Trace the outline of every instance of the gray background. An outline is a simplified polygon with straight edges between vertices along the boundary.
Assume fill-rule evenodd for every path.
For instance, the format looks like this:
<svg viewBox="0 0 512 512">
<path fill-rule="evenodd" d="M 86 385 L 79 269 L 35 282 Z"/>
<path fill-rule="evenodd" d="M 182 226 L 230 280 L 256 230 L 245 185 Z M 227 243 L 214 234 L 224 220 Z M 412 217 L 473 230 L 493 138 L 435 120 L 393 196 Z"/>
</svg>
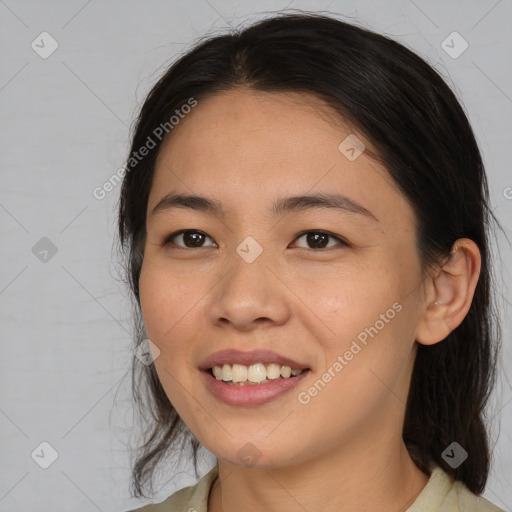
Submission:
<svg viewBox="0 0 512 512">
<path fill-rule="evenodd" d="M 417 51 L 448 79 L 467 110 L 483 152 L 491 187 L 492 205 L 508 236 L 512 228 L 511 120 L 512 4 L 511 0 L 447 1 L 274 1 L 246 2 L 225 0 L 133 1 L 46 1 L 0 0 L 0 62 L 1 154 L 0 223 L 2 255 L 0 277 L 2 356 L 0 360 L 0 511 L 122 511 L 144 503 L 129 498 L 130 443 L 133 422 L 128 371 L 131 359 L 130 302 L 120 278 L 114 243 L 118 186 L 99 201 L 92 193 L 123 165 L 128 149 L 130 125 L 144 96 L 168 63 L 201 35 L 246 23 L 283 8 L 327 10 L 391 36 Z M 504 359 L 490 411 L 495 449 L 491 476 L 484 495 L 509 512 L 512 508 L 512 389 L 505 370 L 512 367 L 510 343 L 511 323 L 506 300 L 511 277 L 506 265 L 511 263 L 510 244 L 499 235 L 501 259 L 495 273 L 504 280 L 498 289 L 504 320 Z M 468 42 L 468 49 L 455 59 L 446 53 L 440 44 L 455 30 Z M 157 502 L 178 488 L 196 482 L 188 465 L 158 493 Z M 48 469 L 42 469 L 34 460 L 49 460 L 49 450 L 39 446 L 46 440 L 59 456 Z M 52 49 L 48 36 L 37 37 L 46 30 L 58 44 L 57 50 L 45 59 L 39 55 Z M 202 474 L 213 465 L 213 457 L 204 451 Z"/>
</svg>

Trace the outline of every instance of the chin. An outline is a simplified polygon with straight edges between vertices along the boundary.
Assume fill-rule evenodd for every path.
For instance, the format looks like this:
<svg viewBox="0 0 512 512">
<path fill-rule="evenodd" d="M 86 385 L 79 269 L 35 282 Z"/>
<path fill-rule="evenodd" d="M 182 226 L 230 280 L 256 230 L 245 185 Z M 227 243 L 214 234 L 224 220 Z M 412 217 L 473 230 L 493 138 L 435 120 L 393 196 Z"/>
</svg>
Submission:
<svg viewBox="0 0 512 512">
<path fill-rule="evenodd" d="M 239 443 L 235 442 L 228 446 L 223 450 L 219 450 L 218 444 L 214 450 L 207 447 L 209 451 L 215 455 L 219 461 L 224 461 L 230 464 L 240 467 L 244 467 L 248 469 L 270 469 L 280 467 L 290 463 L 290 457 L 283 453 L 274 451 L 276 449 L 267 446 L 263 447 L 250 441 L 244 441 Z"/>
</svg>

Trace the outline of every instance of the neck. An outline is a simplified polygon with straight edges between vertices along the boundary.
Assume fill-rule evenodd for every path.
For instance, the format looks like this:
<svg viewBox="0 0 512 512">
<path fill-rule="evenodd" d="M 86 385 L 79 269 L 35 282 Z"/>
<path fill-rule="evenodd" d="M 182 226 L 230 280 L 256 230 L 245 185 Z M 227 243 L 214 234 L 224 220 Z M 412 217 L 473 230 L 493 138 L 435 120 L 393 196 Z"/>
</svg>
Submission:
<svg viewBox="0 0 512 512">
<path fill-rule="evenodd" d="M 208 502 L 208 512 L 238 512 L 243 504 L 243 508 L 256 512 L 270 512 L 286 510 L 292 512 L 301 512 L 320 509 L 326 512 L 352 512 L 356 509 L 360 512 L 404 512 L 413 502 L 426 485 L 428 478 L 412 461 L 401 438 L 397 442 L 371 445 L 353 442 L 337 451 L 330 449 L 315 458 L 302 463 L 265 469 L 241 467 L 219 459 L 219 477 L 213 485 Z"/>
</svg>

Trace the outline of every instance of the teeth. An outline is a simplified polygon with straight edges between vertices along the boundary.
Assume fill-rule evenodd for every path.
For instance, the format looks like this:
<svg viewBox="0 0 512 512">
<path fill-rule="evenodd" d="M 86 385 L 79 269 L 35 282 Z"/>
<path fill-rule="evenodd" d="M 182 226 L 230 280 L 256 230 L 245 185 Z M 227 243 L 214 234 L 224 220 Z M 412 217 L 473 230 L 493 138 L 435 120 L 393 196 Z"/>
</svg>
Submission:
<svg viewBox="0 0 512 512">
<path fill-rule="evenodd" d="M 235 382 L 243 382 L 247 380 L 248 370 L 246 366 L 238 364 L 234 364 L 232 367 L 232 381 Z"/>
<path fill-rule="evenodd" d="M 212 371 L 214 376 L 217 380 L 221 380 L 226 382 L 241 383 L 245 382 L 258 383 L 268 380 L 273 380 L 281 378 L 287 378 L 299 375 L 304 371 L 300 369 L 291 369 L 291 367 L 272 363 L 266 366 L 262 362 L 248 366 L 238 364 L 218 366 L 213 366 Z"/>
<path fill-rule="evenodd" d="M 222 368 L 222 380 L 225 381 L 231 381 L 232 379 L 232 370 L 230 365 L 225 364 Z"/>
<path fill-rule="evenodd" d="M 287 378 L 291 376 L 291 368 L 287 366 L 281 366 L 280 371 L 280 373 L 283 378 Z"/>
<path fill-rule="evenodd" d="M 280 366 L 276 364 L 269 364 L 266 369 L 266 373 L 267 379 L 276 379 L 280 377 Z"/>
<path fill-rule="evenodd" d="M 266 380 L 267 376 L 266 367 L 262 364 L 254 364 L 249 367 L 247 375 L 247 379 L 251 382 L 256 382 L 258 383 Z"/>
</svg>

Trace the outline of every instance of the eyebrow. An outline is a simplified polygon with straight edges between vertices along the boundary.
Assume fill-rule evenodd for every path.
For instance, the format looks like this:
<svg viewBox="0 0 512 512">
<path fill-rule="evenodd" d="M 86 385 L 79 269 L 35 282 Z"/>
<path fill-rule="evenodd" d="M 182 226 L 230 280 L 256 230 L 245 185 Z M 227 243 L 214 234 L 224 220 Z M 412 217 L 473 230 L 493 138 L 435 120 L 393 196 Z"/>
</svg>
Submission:
<svg viewBox="0 0 512 512">
<path fill-rule="evenodd" d="M 277 199 L 272 206 L 271 211 L 275 216 L 291 212 L 298 212 L 307 211 L 313 209 L 333 209 L 341 211 L 345 213 L 353 213 L 362 215 L 373 219 L 378 222 L 378 219 L 365 207 L 342 194 L 337 194 L 318 193 L 311 195 L 303 195 Z M 175 208 L 186 208 L 201 212 L 210 213 L 223 218 L 226 218 L 226 213 L 220 202 L 203 196 L 170 193 L 163 197 L 152 210 L 151 215 Z"/>
</svg>

